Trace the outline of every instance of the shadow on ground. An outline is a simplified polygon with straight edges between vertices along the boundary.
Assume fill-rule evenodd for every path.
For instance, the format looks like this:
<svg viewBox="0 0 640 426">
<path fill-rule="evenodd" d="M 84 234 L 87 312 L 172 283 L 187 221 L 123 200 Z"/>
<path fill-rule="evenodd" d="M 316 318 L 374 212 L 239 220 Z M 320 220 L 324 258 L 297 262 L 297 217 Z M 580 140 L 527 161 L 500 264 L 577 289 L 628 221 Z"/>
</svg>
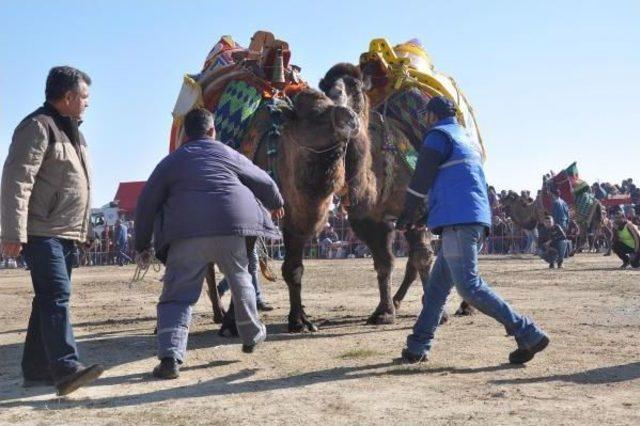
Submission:
<svg viewBox="0 0 640 426">
<path fill-rule="evenodd" d="M 494 384 L 517 384 L 544 383 L 558 381 L 579 384 L 601 384 L 614 383 L 633 380 L 640 378 L 640 362 L 634 362 L 632 363 L 598 368 L 572 374 L 544 376 L 531 378 L 521 378 L 500 380 L 490 381 Z"/>
<path fill-rule="evenodd" d="M 351 367 L 341 367 L 314 371 L 282 378 L 248 380 L 258 373 L 259 369 L 247 369 L 193 385 L 181 386 L 126 396 L 76 400 L 53 398 L 45 400 L 33 401 L 18 400 L 0 404 L 0 408 L 7 408 L 27 406 L 37 409 L 51 410 L 54 405 L 59 410 L 81 407 L 86 408 L 97 408 L 135 406 L 169 400 L 196 398 L 210 396 L 266 392 L 307 386 L 321 383 L 399 375 L 424 375 L 441 373 L 464 374 L 482 373 L 514 368 L 507 364 L 486 367 L 463 369 L 447 367 L 429 369 L 421 367 L 399 365 L 398 359 L 390 362 Z M 110 384 L 120 384 L 140 380 L 140 375 L 128 375 L 110 378 Z M 210 364 L 192 367 L 193 368 L 208 368 Z M 226 364 L 238 361 L 216 361 Z"/>
<path fill-rule="evenodd" d="M 104 363 L 106 369 L 155 356 L 156 350 L 156 337 L 148 323 L 149 317 L 140 317 L 138 327 L 125 330 L 110 330 L 81 335 L 77 337 L 81 359 L 88 364 L 96 362 Z M 339 319 L 330 321 L 321 319 L 317 320 L 321 327 L 320 332 L 296 334 L 288 333 L 286 324 L 267 324 L 268 342 L 288 341 L 303 339 L 323 339 L 374 333 L 390 332 L 408 328 L 400 325 L 380 327 L 363 325 L 367 317 L 347 315 Z M 0 378 L 2 382 L 0 389 L 0 401 L 31 397 L 52 393 L 52 387 L 23 388 L 20 363 L 23 347 L 22 343 L 0 345 L 0 359 L 4 361 L 0 368 Z M 217 336 L 217 329 L 206 328 L 190 333 L 188 346 L 190 350 L 211 348 L 227 345 L 238 345 L 238 353 L 240 353 L 240 339 Z M 148 371 L 138 374 L 116 377 L 110 377 L 99 381 L 96 385 L 107 385 L 128 384 L 140 381 L 151 376 Z M 363 324 L 362 328 L 355 331 L 343 332 L 339 330 L 354 324 Z M 218 362 L 222 365 L 238 361 L 216 361 L 212 364 L 196 367 L 186 367 L 182 369 L 208 368 Z M 119 320 L 119 324 L 136 324 L 136 319 Z M 113 322 L 101 322 L 90 323 L 109 325 Z"/>
</svg>

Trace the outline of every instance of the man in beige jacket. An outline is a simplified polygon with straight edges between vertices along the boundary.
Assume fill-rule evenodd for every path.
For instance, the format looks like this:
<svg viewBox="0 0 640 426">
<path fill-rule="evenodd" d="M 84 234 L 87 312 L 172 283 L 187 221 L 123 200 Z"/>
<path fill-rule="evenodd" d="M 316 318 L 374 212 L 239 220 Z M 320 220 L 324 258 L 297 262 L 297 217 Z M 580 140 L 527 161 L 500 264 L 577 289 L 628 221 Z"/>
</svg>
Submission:
<svg viewBox="0 0 640 426">
<path fill-rule="evenodd" d="M 78 126 L 88 104 L 90 77 L 84 73 L 71 67 L 52 67 L 46 82 L 46 103 L 22 120 L 15 130 L 2 173 L 1 194 L 1 241 L 3 254 L 15 257 L 22 251 L 30 270 L 35 294 L 23 353 L 22 366 L 25 386 L 54 384 L 59 395 L 66 395 L 98 378 L 103 373 L 103 367 L 98 364 L 86 367 L 80 363 L 69 315 L 69 308 L 71 267 L 76 253 L 76 243 L 86 241 L 88 235 L 90 207 L 90 172 L 86 142 Z"/>
</svg>

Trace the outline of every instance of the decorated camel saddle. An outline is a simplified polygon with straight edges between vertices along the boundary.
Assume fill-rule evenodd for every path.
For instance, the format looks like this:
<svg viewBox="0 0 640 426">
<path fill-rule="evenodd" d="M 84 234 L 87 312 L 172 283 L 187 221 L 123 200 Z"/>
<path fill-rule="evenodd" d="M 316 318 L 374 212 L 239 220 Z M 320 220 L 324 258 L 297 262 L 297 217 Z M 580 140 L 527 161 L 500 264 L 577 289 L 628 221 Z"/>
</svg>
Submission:
<svg viewBox="0 0 640 426">
<path fill-rule="evenodd" d="M 386 39 L 378 38 L 370 42 L 369 50 L 360 56 L 359 64 L 363 74 L 372 109 L 380 114 L 380 124 L 392 118 L 409 140 L 410 144 L 390 141 L 383 146 L 383 150 L 392 151 L 402 158 L 404 164 L 413 172 L 424 137 L 429 129 L 424 119 L 427 104 L 433 96 L 444 96 L 454 101 L 458 108 L 458 120 L 466 129 L 471 143 L 484 161 L 486 153 L 472 107 L 453 78 L 435 69 L 430 57 L 417 38 L 392 47 Z"/>
<path fill-rule="evenodd" d="M 544 209 L 548 212 L 552 212 L 552 204 L 553 200 L 551 194 L 553 190 L 558 189 L 560 196 L 567 203 L 574 212 L 577 223 L 589 224 L 591 223 L 597 210 L 599 203 L 594 194 L 590 191 L 590 187 L 588 183 L 580 179 L 576 162 L 574 162 L 559 173 L 549 177 L 543 178 L 542 198 Z"/>
<path fill-rule="evenodd" d="M 281 107 L 290 102 L 290 98 L 308 85 L 299 76 L 300 68 L 290 64 L 291 52 L 288 44 L 266 31 L 258 31 L 253 36 L 248 48 L 242 47 L 229 36 L 224 36 L 216 43 L 207 56 L 201 71 L 197 74 L 188 74 L 184 76 L 182 87 L 172 113 L 173 117 L 170 140 L 170 151 L 177 149 L 184 140 L 183 120 L 186 114 L 194 108 L 204 107 L 214 114 L 217 139 L 240 152 L 253 161 L 256 152 L 262 143 L 266 144 L 269 161 L 267 172 L 276 180 L 277 143 L 278 139 Z M 269 281 L 275 281 L 275 275 L 268 266 L 264 241 L 258 241 L 261 271 Z"/>
<path fill-rule="evenodd" d="M 261 143 L 269 143 L 268 152 L 275 163 L 277 130 L 279 107 L 288 102 L 290 97 L 308 85 L 299 77 L 300 68 L 290 64 L 291 53 L 288 43 L 276 39 L 272 33 L 258 30 L 253 36 L 248 48 L 242 47 L 229 36 L 224 36 L 216 43 L 207 56 L 202 69 L 198 74 L 188 74 L 184 76 L 184 81 L 174 108 L 170 142 L 170 151 L 177 149 L 184 139 L 183 122 L 184 116 L 191 110 L 198 107 L 205 107 L 215 115 L 216 138 L 237 150 L 252 160 Z M 275 178 L 274 167 L 270 167 L 269 173 Z"/>
</svg>

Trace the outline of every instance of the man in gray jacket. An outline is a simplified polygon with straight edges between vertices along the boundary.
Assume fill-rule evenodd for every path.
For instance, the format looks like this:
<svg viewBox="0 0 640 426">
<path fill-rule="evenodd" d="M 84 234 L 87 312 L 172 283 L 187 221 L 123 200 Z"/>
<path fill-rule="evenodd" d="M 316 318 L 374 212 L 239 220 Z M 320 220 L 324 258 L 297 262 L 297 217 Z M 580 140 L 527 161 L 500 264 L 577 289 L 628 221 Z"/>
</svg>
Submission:
<svg viewBox="0 0 640 426">
<path fill-rule="evenodd" d="M 256 304 L 256 295 L 248 269 L 246 238 L 264 237 L 277 238 L 281 235 L 270 217 L 280 218 L 284 216 L 283 200 L 274 181 L 263 171 L 241 154 L 215 140 L 214 118 L 207 109 L 196 109 L 185 115 L 184 126 L 187 142 L 160 162 L 145 185 L 137 203 L 135 249 L 148 258 L 152 234 L 157 257 L 167 265 L 163 289 L 157 308 L 158 322 L 157 326 L 158 356 L 160 363 L 152 372 L 155 377 L 165 379 L 178 378 L 180 365 L 185 360 L 192 305 L 196 303 L 201 293 L 204 278 L 210 263 L 216 263 L 228 280 L 232 293 L 235 317 L 244 352 L 252 352 L 254 347 L 266 338 L 266 330 L 259 317 Z"/>
<path fill-rule="evenodd" d="M 86 143 L 78 126 L 88 104 L 90 77 L 84 73 L 71 67 L 64 66 L 51 68 L 46 83 L 46 103 L 23 119 L 15 130 L 2 173 L 1 194 L 1 238 L 3 254 L 14 257 L 22 250 L 30 270 L 35 294 L 27 332 L 22 363 L 25 386 L 55 384 L 59 395 L 65 395 L 94 380 L 102 374 L 104 368 L 97 364 L 87 368 L 80 363 L 69 315 L 70 281 L 72 264 L 76 253 L 76 242 L 83 242 L 87 240 L 90 209 L 90 171 Z"/>
</svg>

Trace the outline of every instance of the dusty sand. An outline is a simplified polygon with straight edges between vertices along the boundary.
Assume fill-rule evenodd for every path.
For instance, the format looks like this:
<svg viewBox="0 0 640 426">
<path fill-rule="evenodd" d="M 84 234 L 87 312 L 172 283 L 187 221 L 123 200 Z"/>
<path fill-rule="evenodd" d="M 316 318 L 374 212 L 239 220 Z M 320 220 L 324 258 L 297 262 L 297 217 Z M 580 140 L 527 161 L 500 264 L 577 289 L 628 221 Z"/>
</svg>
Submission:
<svg viewBox="0 0 640 426">
<path fill-rule="evenodd" d="M 363 324 L 378 300 L 371 260 L 310 261 L 305 272 L 304 304 L 321 329 L 315 334 L 294 335 L 286 333 L 287 291 L 283 281 L 263 285 L 268 298 L 278 309 L 264 316 L 271 337 L 252 355 L 243 354 L 237 341 L 218 337 L 205 292 L 196 306 L 187 362 L 178 381 L 154 381 L 149 374 L 156 362 L 154 335 L 155 302 L 160 289 L 159 273 L 150 273 L 144 282 L 127 286 L 134 269 L 111 267 L 87 268 L 74 271 L 72 313 L 81 354 L 86 363 L 102 362 L 109 368 L 100 381 L 65 398 L 56 398 L 51 388 L 21 388 L 20 360 L 31 298 L 30 282 L 26 271 L 0 271 L 0 422 L 43 424 L 321 424 L 640 424 L 640 271 L 618 271 L 619 260 L 595 255 L 581 255 L 567 262 L 565 271 L 548 270 L 540 260 L 529 257 L 483 257 L 480 271 L 518 310 L 534 317 L 552 338 L 551 346 L 526 367 L 512 368 L 505 362 L 514 345 L 499 324 L 482 315 L 453 319 L 440 329 L 429 362 L 414 367 L 394 364 L 420 306 L 421 286 L 412 287 L 395 325 L 375 327 Z M 394 279 L 397 284 L 405 260 L 399 259 Z M 454 294 L 447 307 L 451 312 L 460 299 Z"/>
</svg>

